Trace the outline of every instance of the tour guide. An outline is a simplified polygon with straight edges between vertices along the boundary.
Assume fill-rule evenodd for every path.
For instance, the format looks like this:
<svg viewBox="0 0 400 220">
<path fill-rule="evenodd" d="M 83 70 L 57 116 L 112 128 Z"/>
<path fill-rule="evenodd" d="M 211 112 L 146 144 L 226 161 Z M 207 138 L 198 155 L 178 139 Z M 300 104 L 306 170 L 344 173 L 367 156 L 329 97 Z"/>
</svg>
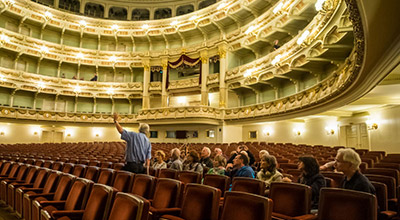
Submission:
<svg viewBox="0 0 400 220">
<path fill-rule="evenodd" d="M 123 170 L 129 171 L 135 173 L 145 173 L 143 165 L 145 163 L 147 170 L 147 174 L 149 174 L 149 168 L 151 156 L 151 144 L 148 138 L 149 130 L 149 124 L 139 124 L 139 133 L 133 132 L 129 132 L 122 128 L 118 121 L 119 117 L 117 113 L 114 113 L 114 122 L 118 131 L 121 135 L 121 139 L 126 141 L 125 161 L 126 161 L 125 165 Z"/>
</svg>

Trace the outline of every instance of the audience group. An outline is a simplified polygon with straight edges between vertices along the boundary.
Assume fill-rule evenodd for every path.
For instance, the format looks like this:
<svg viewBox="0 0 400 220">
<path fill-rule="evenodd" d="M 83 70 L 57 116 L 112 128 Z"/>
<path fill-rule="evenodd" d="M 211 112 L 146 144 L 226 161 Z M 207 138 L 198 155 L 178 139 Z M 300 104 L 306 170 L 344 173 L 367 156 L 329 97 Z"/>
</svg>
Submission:
<svg viewBox="0 0 400 220">
<path fill-rule="evenodd" d="M 303 156 L 299 157 L 298 168 L 301 172 L 300 177 L 294 178 L 280 171 L 278 162 L 275 156 L 271 155 L 265 150 L 260 150 L 259 155 L 260 160 L 256 162 L 255 158 L 246 145 L 241 145 L 237 147 L 236 151 L 231 152 L 230 157 L 226 156 L 220 148 L 214 148 L 214 159 L 210 159 L 212 154 L 210 148 L 206 147 L 202 149 L 200 154 L 193 150 L 189 150 L 189 146 L 185 145 L 180 148 L 173 148 L 170 153 L 170 158 L 166 160 L 164 152 L 160 150 L 156 152 L 151 163 L 154 169 L 168 168 L 180 171 L 185 170 L 208 174 L 226 175 L 232 178 L 237 177 L 242 177 L 255 178 L 264 181 L 266 186 L 265 193 L 268 194 L 270 186 L 272 182 L 291 182 L 297 178 L 297 183 L 304 184 L 310 186 L 312 190 L 312 209 L 317 210 L 318 206 L 320 189 L 327 184 L 325 178 L 320 172 L 320 170 L 332 170 L 343 173 L 345 177 L 341 184 L 342 188 L 375 194 L 375 189 L 371 183 L 364 175 L 360 173 L 359 168 L 361 161 L 359 154 L 352 149 L 348 148 L 338 150 L 335 160 L 321 166 L 319 165 L 317 160 L 312 156 Z"/>
</svg>

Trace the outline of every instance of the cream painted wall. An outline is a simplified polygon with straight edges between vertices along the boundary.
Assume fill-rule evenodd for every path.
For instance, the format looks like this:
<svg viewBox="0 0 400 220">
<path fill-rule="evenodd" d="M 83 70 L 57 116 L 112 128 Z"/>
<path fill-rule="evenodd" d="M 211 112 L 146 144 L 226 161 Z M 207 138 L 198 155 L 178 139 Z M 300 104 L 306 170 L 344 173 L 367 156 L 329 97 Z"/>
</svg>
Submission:
<svg viewBox="0 0 400 220">
<path fill-rule="evenodd" d="M 242 133 L 243 128 L 242 126 L 224 125 L 222 131 L 223 135 L 222 142 L 225 143 L 239 142 L 243 140 Z"/>
<path fill-rule="evenodd" d="M 243 130 L 242 134 L 243 138 L 243 141 L 259 141 L 270 142 L 303 144 L 316 145 L 321 145 L 332 146 L 339 145 L 339 140 L 338 131 L 336 123 L 336 118 L 326 117 L 322 118 L 317 118 L 309 119 L 303 122 L 297 122 L 285 121 L 273 122 L 248 126 L 243 126 Z M 327 127 L 331 128 L 335 130 L 335 135 L 327 135 L 325 128 Z M 257 131 L 257 139 L 250 139 L 249 134 L 250 131 Z M 299 130 L 301 134 L 296 136 L 294 130 Z M 266 134 L 268 131 L 270 134 L 268 137 Z"/>
</svg>

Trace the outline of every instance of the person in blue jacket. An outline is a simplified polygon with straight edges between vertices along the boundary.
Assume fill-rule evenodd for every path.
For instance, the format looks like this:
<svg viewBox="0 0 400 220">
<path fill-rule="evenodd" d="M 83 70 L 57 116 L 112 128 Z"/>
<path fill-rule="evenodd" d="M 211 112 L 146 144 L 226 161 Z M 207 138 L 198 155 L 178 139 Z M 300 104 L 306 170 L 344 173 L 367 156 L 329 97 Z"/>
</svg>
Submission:
<svg viewBox="0 0 400 220">
<path fill-rule="evenodd" d="M 255 174 L 252 168 L 248 165 L 249 163 L 249 159 L 247 155 L 243 152 L 239 152 L 241 153 L 237 154 L 233 161 L 233 164 L 229 164 L 227 167 L 226 175 L 232 177 L 230 178 L 239 177 L 244 177 L 255 178 Z"/>
</svg>

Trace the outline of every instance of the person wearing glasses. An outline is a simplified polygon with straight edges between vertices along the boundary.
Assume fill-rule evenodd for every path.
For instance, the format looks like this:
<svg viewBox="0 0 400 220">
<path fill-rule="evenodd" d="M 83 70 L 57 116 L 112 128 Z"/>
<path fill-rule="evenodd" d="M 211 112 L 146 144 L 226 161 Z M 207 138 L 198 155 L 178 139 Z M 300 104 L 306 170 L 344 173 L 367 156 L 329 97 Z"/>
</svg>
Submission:
<svg viewBox="0 0 400 220">
<path fill-rule="evenodd" d="M 360 191 L 369 193 L 374 194 L 376 192 L 374 187 L 368 179 L 367 177 L 360 173 L 359 168 L 360 163 L 361 165 L 361 160 L 359 154 L 352 149 L 348 148 L 339 149 L 337 155 L 335 159 L 335 166 L 338 172 L 343 172 L 345 177 L 341 185 L 342 188 L 352 190 Z"/>
</svg>

